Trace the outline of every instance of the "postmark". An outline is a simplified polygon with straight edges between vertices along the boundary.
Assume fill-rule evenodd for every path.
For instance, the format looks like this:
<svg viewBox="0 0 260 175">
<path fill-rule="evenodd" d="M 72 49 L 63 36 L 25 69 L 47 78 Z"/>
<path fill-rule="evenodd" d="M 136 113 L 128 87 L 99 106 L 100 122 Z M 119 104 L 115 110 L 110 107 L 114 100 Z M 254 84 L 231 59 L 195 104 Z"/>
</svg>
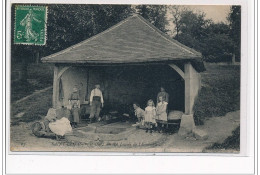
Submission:
<svg viewBox="0 0 260 175">
<path fill-rule="evenodd" d="M 14 42 L 15 44 L 34 45 L 45 45 L 46 41 L 46 35 L 47 29 L 46 25 L 47 21 L 47 6 L 31 6 L 17 5 L 15 8 L 15 21 L 14 38 Z"/>
</svg>

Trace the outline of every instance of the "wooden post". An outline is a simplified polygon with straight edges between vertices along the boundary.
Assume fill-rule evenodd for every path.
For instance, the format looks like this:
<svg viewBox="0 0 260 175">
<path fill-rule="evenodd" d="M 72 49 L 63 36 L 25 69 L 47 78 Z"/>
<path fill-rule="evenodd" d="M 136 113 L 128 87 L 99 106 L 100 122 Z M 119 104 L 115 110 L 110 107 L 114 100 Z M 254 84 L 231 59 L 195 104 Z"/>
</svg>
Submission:
<svg viewBox="0 0 260 175">
<path fill-rule="evenodd" d="M 191 65 L 192 64 L 188 63 L 184 65 L 185 75 L 185 79 L 184 77 L 185 83 L 185 114 L 187 115 L 191 113 L 191 105 L 190 107 L 191 101 L 191 93 L 190 95 L 191 89 L 191 85 L 192 87 L 190 79 L 191 77 Z"/>
<path fill-rule="evenodd" d="M 186 115 L 193 114 L 193 107 L 195 100 L 195 99 L 197 96 L 201 86 L 200 74 L 195 70 L 191 64 L 192 63 L 186 63 L 184 67 L 185 69 L 185 105 L 185 113 Z"/>
<path fill-rule="evenodd" d="M 53 108 L 55 109 L 57 108 L 58 92 L 59 85 L 57 84 L 59 83 L 58 80 L 58 68 L 55 64 L 54 68 L 54 72 L 53 85 Z"/>
<path fill-rule="evenodd" d="M 200 86 L 200 74 L 195 70 L 191 64 L 189 62 L 184 65 L 184 69 L 185 75 L 184 74 L 185 86 L 185 113 L 182 117 L 180 125 L 180 128 L 177 135 L 185 137 L 191 133 L 192 133 L 195 127 L 195 124 L 193 116 L 193 108 L 194 102 L 199 90 Z"/>
</svg>

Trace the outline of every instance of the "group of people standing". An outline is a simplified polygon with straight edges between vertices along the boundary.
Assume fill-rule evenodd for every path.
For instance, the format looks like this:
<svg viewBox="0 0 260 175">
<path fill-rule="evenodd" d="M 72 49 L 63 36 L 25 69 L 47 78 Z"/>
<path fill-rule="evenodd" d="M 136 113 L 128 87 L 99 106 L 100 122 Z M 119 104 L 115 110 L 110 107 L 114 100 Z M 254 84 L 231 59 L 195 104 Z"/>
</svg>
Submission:
<svg viewBox="0 0 260 175">
<path fill-rule="evenodd" d="M 167 122 L 167 108 L 169 100 L 169 95 L 165 90 L 162 86 L 157 96 L 157 101 L 156 106 L 152 99 L 148 100 L 147 105 L 147 106 L 144 110 L 140 108 L 139 104 L 135 103 L 133 105 L 135 112 L 135 114 L 138 120 L 137 124 L 146 127 L 146 132 L 151 131 L 149 132 L 153 132 L 155 129 L 160 132 L 163 130 L 164 126 Z M 91 123 L 95 121 L 99 121 L 101 120 L 100 115 L 101 109 L 104 105 L 104 101 L 102 93 L 100 89 L 100 85 L 96 84 L 94 89 L 91 92 L 89 101 L 90 107 L 90 114 L 89 118 Z M 74 90 L 73 91 L 69 97 L 69 104 L 71 107 L 71 111 L 73 118 L 71 124 L 72 122 L 72 127 L 77 127 L 77 123 L 79 122 L 79 116 L 80 100 L 78 90 L 76 87 L 72 89 Z"/>
<path fill-rule="evenodd" d="M 80 120 L 80 115 L 79 117 L 80 109 L 80 96 L 77 87 L 74 87 L 73 90 L 68 99 L 69 103 L 68 107 L 60 109 L 59 115 L 53 108 L 49 109 L 48 113 L 43 122 L 36 124 L 33 128 L 33 133 L 37 136 L 41 136 L 40 132 L 41 128 L 48 133 L 51 131 L 56 134 L 56 138 L 63 136 L 67 133 L 72 131 L 72 128 L 76 128 Z M 161 88 L 161 91 L 158 93 L 156 107 L 153 100 L 148 100 L 145 110 L 141 109 L 137 103 L 134 103 L 133 106 L 135 110 L 135 114 L 138 120 L 137 125 L 141 125 L 146 127 L 146 132 L 152 132 L 156 129 L 157 131 L 161 132 L 167 122 L 167 107 L 169 100 L 169 96 L 167 92 L 165 92 L 164 88 Z M 101 109 L 104 105 L 104 101 L 102 93 L 100 89 L 100 85 L 97 84 L 93 90 L 91 91 L 89 104 L 91 105 L 90 112 L 90 122 L 93 122 L 94 120 L 101 121 L 100 115 Z"/>
<path fill-rule="evenodd" d="M 91 92 L 90 96 L 89 105 L 91 106 L 90 110 L 90 114 L 89 119 L 90 119 L 90 123 L 94 121 L 95 120 L 100 121 L 101 119 L 100 117 L 101 107 L 105 106 L 104 105 L 104 101 L 102 93 L 100 89 L 100 85 L 98 84 L 96 84 L 94 89 Z M 72 127 L 76 128 L 78 123 L 79 123 L 80 117 L 79 117 L 80 99 L 79 93 L 77 87 L 75 87 L 74 86 L 73 91 L 70 95 L 68 101 L 69 99 L 69 104 L 71 111 L 72 115 L 72 119 L 71 124 L 72 122 Z"/>
<path fill-rule="evenodd" d="M 169 100 L 169 95 L 162 86 L 161 88 L 161 91 L 158 93 L 157 98 L 157 102 L 156 107 L 154 102 L 152 99 L 148 100 L 147 105 L 147 106 L 144 110 L 140 108 L 139 104 L 135 103 L 134 102 L 133 106 L 135 110 L 135 114 L 138 119 L 138 123 L 136 124 L 144 126 L 146 128 L 146 132 L 150 131 L 151 134 L 154 130 L 158 130 L 156 131 L 160 132 L 163 130 L 164 126 L 167 122 L 167 108 Z"/>
</svg>

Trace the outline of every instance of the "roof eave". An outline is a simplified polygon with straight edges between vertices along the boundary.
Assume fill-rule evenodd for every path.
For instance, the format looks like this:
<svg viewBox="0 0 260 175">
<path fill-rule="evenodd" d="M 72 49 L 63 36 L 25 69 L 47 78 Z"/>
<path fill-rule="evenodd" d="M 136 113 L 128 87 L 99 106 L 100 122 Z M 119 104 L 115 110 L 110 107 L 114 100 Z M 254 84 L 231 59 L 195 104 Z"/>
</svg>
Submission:
<svg viewBox="0 0 260 175">
<path fill-rule="evenodd" d="M 113 66 L 132 65 L 142 65 L 147 64 L 145 65 L 152 64 L 169 64 L 179 62 L 181 61 L 186 62 L 191 62 L 194 67 L 198 72 L 202 72 L 205 71 L 205 67 L 203 62 L 200 56 L 196 56 L 198 57 L 193 57 L 182 59 L 184 58 L 177 58 L 173 60 L 146 61 L 138 62 L 137 61 L 133 62 L 130 61 L 126 62 L 103 61 L 89 60 L 43 60 L 44 63 L 63 64 L 68 64 L 72 65 L 79 64 L 84 64 L 88 66 Z"/>
<path fill-rule="evenodd" d="M 147 61 L 118 61 L 96 60 L 75 60 L 77 59 L 71 60 L 55 60 L 44 58 L 42 58 L 42 62 L 45 63 L 61 63 L 78 64 L 122 64 L 137 63 L 135 64 L 142 63 L 148 63 L 165 62 L 173 62 L 183 60 L 183 61 L 194 60 L 201 60 L 202 57 L 200 56 L 193 56 L 195 57 L 179 58 L 168 58 L 160 60 L 160 58 L 154 58 L 152 59 L 157 59 L 159 60 Z"/>
</svg>

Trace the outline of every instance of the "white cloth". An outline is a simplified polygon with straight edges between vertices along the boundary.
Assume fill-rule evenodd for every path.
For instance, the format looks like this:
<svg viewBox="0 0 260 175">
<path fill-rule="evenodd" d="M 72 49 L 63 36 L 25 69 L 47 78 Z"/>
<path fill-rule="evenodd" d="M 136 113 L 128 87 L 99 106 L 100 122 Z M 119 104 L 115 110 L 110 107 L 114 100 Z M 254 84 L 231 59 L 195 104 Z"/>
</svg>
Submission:
<svg viewBox="0 0 260 175">
<path fill-rule="evenodd" d="M 71 128 L 70 122 L 67 118 L 63 117 L 59 120 L 57 120 L 54 122 L 49 123 L 49 127 L 51 131 L 57 135 L 62 136 L 63 136 L 68 133 L 72 131 L 72 126 Z"/>
<path fill-rule="evenodd" d="M 156 115 L 156 108 L 154 107 L 148 106 L 145 108 L 144 121 L 145 122 L 156 123 L 156 119 L 155 121 Z"/>
<path fill-rule="evenodd" d="M 101 103 L 104 103 L 103 97 L 102 93 L 100 89 L 95 88 L 95 90 L 94 88 L 91 92 L 90 98 L 90 102 L 94 101 L 93 100 L 94 95 L 95 96 L 99 96 L 101 99 Z"/>
<path fill-rule="evenodd" d="M 167 107 L 168 103 L 166 102 L 160 102 L 157 104 L 156 111 L 157 114 L 156 119 L 158 120 L 167 121 Z"/>
<path fill-rule="evenodd" d="M 139 107 L 136 109 L 135 110 L 135 116 L 138 118 L 144 118 L 144 110 Z"/>
</svg>

